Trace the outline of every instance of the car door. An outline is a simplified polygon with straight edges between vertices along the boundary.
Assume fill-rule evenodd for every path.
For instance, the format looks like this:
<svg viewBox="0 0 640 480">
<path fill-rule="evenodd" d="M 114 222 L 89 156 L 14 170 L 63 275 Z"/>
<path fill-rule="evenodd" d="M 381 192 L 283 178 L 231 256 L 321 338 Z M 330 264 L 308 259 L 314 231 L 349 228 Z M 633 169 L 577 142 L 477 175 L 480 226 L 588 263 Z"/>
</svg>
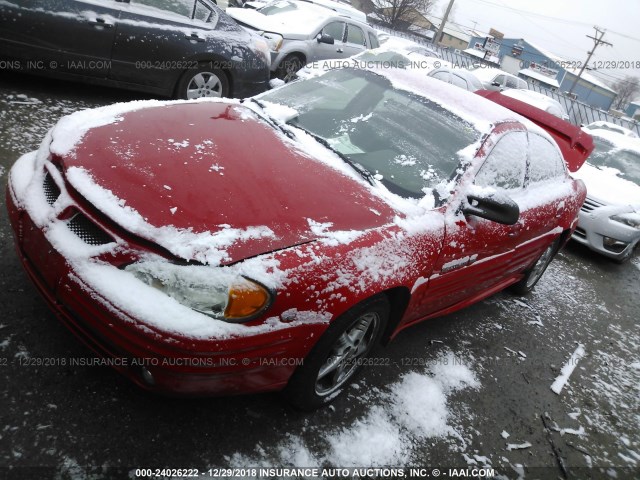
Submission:
<svg viewBox="0 0 640 480">
<path fill-rule="evenodd" d="M 349 57 L 362 52 L 367 49 L 367 42 L 364 30 L 359 26 L 346 21 L 346 38 L 341 57 Z"/>
<path fill-rule="evenodd" d="M 184 70 L 197 67 L 197 61 L 190 60 L 195 56 L 206 53 L 209 47 L 206 39 L 217 26 L 218 10 L 209 2 L 201 0 L 182 1 L 130 0 L 129 4 L 123 6 L 119 25 L 114 45 L 110 78 L 117 81 L 153 87 L 170 92 Z"/>
<path fill-rule="evenodd" d="M 445 237 L 441 254 L 425 288 L 417 293 L 419 298 L 412 300 L 420 305 L 413 305 L 416 320 L 455 305 L 475 300 L 479 295 L 489 295 L 501 289 L 504 283 L 515 271 L 512 262 L 520 237 L 520 227 L 501 224 L 471 215 L 465 216 L 459 213 L 459 205 L 452 203 L 446 209 Z M 513 198 L 522 194 L 525 179 L 527 158 L 527 134 L 523 131 L 508 131 L 503 134 L 492 135 L 485 143 L 485 147 L 498 137 L 479 169 L 474 181 L 475 186 L 484 189 L 493 189 Z"/>
<path fill-rule="evenodd" d="M 562 231 L 558 226 L 559 220 L 564 214 L 565 207 L 573 197 L 573 192 L 568 181 L 564 161 L 556 145 L 549 140 L 534 132 L 529 132 L 527 184 L 523 194 L 514 197 L 520 206 L 520 218 L 518 224 L 519 232 L 517 250 L 513 260 L 514 266 L 521 270 L 530 265 Z"/>
<path fill-rule="evenodd" d="M 331 21 L 324 25 L 310 41 L 312 44 L 309 50 L 313 58 L 309 61 L 315 61 L 329 59 L 342 58 L 344 55 L 345 44 L 344 40 L 346 32 L 346 23 L 343 21 Z M 316 40 L 317 36 L 323 34 L 331 36 L 334 40 L 334 44 L 321 43 Z"/>
<path fill-rule="evenodd" d="M 93 77 L 106 77 L 109 70 L 111 55 L 119 14 L 119 9 L 122 4 L 114 0 L 105 0 L 101 2 L 86 0 L 23 0 L 18 4 L 9 1 L 2 4 L 3 17 L 0 28 L 0 38 L 8 55 L 28 60 L 29 70 L 52 70 L 58 73 L 62 73 Z"/>
</svg>

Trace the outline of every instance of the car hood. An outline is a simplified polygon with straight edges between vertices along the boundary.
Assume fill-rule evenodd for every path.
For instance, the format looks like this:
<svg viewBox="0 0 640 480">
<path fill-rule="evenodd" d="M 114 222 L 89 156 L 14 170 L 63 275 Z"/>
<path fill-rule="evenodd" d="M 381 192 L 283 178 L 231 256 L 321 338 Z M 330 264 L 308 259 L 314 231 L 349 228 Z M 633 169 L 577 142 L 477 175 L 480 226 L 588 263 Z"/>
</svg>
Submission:
<svg viewBox="0 0 640 480">
<path fill-rule="evenodd" d="M 583 180 L 587 188 L 587 195 L 592 198 L 609 205 L 631 205 L 640 209 L 640 186 L 633 182 L 622 178 L 617 175 L 617 170 L 610 168 L 598 168 L 586 163 L 585 163 L 580 170 L 572 174 L 576 178 Z"/>
<path fill-rule="evenodd" d="M 301 151 L 296 144 L 262 120 L 251 110 L 237 103 L 215 102 L 185 102 L 126 112 L 118 116 L 115 122 L 89 129 L 74 147 L 65 154 L 54 155 L 62 167 L 68 183 L 91 204 L 129 232 L 156 243 L 180 258 L 218 264 L 224 264 L 328 236 L 360 231 L 382 226 L 392 221 L 396 212 L 370 189 L 366 184 Z M 52 134 L 55 143 L 57 133 L 55 129 Z"/>
<path fill-rule="evenodd" d="M 319 28 L 322 19 L 318 17 L 317 12 L 296 11 L 283 13 L 276 15 L 265 15 L 255 9 L 247 8 L 228 8 L 226 13 L 240 23 L 262 31 L 277 33 L 289 39 L 305 39 L 309 37 L 316 26 Z"/>
</svg>

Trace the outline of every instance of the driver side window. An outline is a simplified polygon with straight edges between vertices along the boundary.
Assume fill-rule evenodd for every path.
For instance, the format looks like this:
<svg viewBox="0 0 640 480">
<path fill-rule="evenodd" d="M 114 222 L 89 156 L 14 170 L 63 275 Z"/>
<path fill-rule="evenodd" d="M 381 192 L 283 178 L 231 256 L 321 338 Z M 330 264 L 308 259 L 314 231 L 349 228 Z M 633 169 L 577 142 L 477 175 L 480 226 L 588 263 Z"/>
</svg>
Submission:
<svg viewBox="0 0 640 480">
<path fill-rule="evenodd" d="M 507 190 L 515 190 L 523 188 L 526 169 L 526 159 L 528 142 L 526 132 L 509 132 L 502 137 L 493 148 L 484 162 L 475 178 L 475 184 L 482 187 L 492 187 Z"/>
</svg>

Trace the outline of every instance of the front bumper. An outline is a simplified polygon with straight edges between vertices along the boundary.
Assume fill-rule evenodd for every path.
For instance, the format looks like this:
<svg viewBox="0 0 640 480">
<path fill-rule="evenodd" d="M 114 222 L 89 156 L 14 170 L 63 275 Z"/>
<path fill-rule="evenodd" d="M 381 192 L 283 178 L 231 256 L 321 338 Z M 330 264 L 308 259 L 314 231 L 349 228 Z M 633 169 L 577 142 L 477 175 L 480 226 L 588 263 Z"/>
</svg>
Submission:
<svg viewBox="0 0 640 480">
<path fill-rule="evenodd" d="M 589 198 L 578 214 L 578 226 L 572 235 L 572 239 L 609 258 L 616 260 L 622 260 L 629 257 L 640 240 L 640 230 L 610 219 L 615 213 L 607 206 Z"/>
<path fill-rule="evenodd" d="M 6 194 L 6 203 L 19 258 L 26 272 L 59 320 L 92 350 L 118 371 L 143 388 L 161 393 L 192 396 L 262 392 L 282 389 L 295 369 L 302 361 L 308 349 L 309 329 L 290 328 L 236 338 L 193 338 L 163 331 L 142 323 L 90 287 L 64 257 L 52 246 L 43 230 L 35 224 L 26 210 L 19 208 L 9 185 Z"/>
</svg>

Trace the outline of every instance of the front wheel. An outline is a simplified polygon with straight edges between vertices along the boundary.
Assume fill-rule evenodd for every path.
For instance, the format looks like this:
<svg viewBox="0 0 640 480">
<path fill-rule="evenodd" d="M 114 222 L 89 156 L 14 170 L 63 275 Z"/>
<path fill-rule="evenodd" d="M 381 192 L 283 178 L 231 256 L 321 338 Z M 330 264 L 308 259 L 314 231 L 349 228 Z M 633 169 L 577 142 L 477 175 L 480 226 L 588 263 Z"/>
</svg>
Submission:
<svg viewBox="0 0 640 480">
<path fill-rule="evenodd" d="M 360 304 L 345 313 L 333 322 L 304 360 L 304 364 L 298 368 L 291 378 L 284 394 L 295 407 L 306 411 L 314 410 L 329 403 L 340 394 L 345 386 L 349 384 L 368 356 L 374 345 L 378 343 L 386 325 L 389 314 L 389 304 L 386 297 L 376 297 Z"/>
<path fill-rule="evenodd" d="M 525 276 L 518 282 L 511 286 L 510 290 L 514 293 L 520 295 L 525 295 L 531 292 L 544 273 L 546 269 L 554 257 L 558 250 L 560 239 L 558 236 L 547 248 L 529 270 L 525 271 Z"/>
<path fill-rule="evenodd" d="M 220 69 L 207 66 L 201 66 L 197 69 L 186 71 L 181 78 L 176 89 L 176 97 L 182 99 L 192 99 L 208 97 L 228 97 L 230 89 L 229 82 L 225 73 Z"/>
<path fill-rule="evenodd" d="M 289 55 L 285 57 L 277 68 L 275 72 L 275 76 L 280 79 L 287 83 L 296 79 L 297 77 L 297 72 L 304 66 L 302 60 L 296 55 Z"/>
</svg>

